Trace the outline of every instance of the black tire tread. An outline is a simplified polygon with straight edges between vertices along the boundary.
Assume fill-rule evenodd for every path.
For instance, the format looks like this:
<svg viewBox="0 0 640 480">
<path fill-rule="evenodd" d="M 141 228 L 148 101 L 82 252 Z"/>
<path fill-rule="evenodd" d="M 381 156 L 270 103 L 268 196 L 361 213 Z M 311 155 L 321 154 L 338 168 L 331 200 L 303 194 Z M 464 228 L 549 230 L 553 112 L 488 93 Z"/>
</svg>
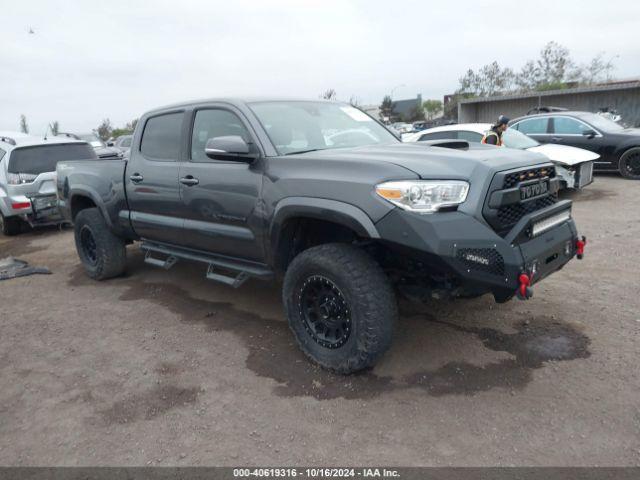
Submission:
<svg viewBox="0 0 640 480">
<path fill-rule="evenodd" d="M 75 232 L 74 230 L 77 251 L 88 276 L 96 280 L 102 280 L 112 278 L 120 275 L 125 271 L 126 265 L 126 245 L 124 240 L 116 235 L 111 231 L 98 208 L 87 208 L 79 212 L 74 220 Z M 81 227 L 86 224 L 90 227 L 97 245 L 98 253 L 98 261 L 96 266 L 94 267 L 85 263 L 79 240 L 79 234 Z"/>
<path fill-rule="evenodd" d="M 640 147 L 633 147 L 628 149 L 620 155 L 619 166 L 619 172 L 624 178 L 636 180 L 640 180 L 640 175 L 632 175 L 628 173 L 624 167 L 624 162 L 626 158 L 631 152 L 635 152 L 640 151 Z"/>
<path fill-rule="evenodd" d="M 7 236 L 13 236 L 17 235 L 21 232 L 22 228 L 22 222 L 20 218 L 14 217 L 4 217 L 3 215 L 2 221 L 3 219 L 2 226 L 2 233 Z"/>
<path fill-rule="evenodd" d="M 284 302 L 291 328 L 299 346 L 308 358 L 322 367 L 339 374 L 349 374 L 373 366 L 391 345 L 394 329 L 398 314 L 395 294 L 389 280 L 377 262 L 365 252 L 352 245 L 335 243 L 313 247 L 300 253 L 291 263 L 286 273 L 283 288 Z M 355 293 L 353 301 L 358 303 L 358 311 L 362 312 L 362 324 L 365 329 L 359 333 L 357 352 L 337 363 L 329 363 L 313 357 L 291 326 L 291 316 L 289 310 L 289 298 L 292 294 L 298 271 L 310 263 L 330 269 L 342 269 L 350 274 L 350 287 Z"/>
</svg>

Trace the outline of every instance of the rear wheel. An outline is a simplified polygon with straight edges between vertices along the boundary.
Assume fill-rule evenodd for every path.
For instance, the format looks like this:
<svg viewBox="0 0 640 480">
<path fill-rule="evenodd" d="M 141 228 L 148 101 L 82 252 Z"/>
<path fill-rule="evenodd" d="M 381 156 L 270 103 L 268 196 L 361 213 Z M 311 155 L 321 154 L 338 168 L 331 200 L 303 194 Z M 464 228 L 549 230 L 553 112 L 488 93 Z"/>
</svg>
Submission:
<svg viewBox="0 0 640 480">
<path fill-rule="evenodd" d="M 636 147 L 630 149 L 623 153 L 620 159 L 619 166 L 620 173 L 623 177 L 636 180 L 640 180 L 640 147 Z"/>
<path fill-rule="evenodd" d="M 126 254 L 125 241 L 112 233 L 99 210 L 95 208 L 88 208 L 78 213 L 75 220 L 74 229 L 76 248 L 81 261 L 88 276 L 97 280 L 101 280 L 118 276 L 124 272 L 126 264 Z"/>
<path fill-rule="evenodd" d="M 0 229 L 4 235 L 9 236 L 15 236 L 21 232 L 22 222 L 20 218 L 14 216 L 6 217 L 0 212 Z"/>
<path fill-rule="evenodd" d="M 350 245 L 342 244 L 327 244 L 305 250 L 293 260 L 286 273 L 283 288 L 283 299 L 289 324 L 301 349 L 309 358 L 323 367 L 338 373 L 347 374 L 372 366 L 390 346 L 397 317 L 397 308 L 395 295 L 388 279 L 377 263 L 364 252 Z"/>
</svg>

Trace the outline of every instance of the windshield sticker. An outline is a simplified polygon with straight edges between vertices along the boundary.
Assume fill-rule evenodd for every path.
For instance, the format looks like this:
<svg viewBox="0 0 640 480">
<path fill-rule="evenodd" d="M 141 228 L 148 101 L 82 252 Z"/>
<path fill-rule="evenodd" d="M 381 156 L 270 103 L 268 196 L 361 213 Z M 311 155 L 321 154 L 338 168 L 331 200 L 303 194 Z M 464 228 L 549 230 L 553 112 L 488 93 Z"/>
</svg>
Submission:
<svg viewBox="0 0 640 480">
<path fill-rule="evenodd" d="M 367 122 L 374 121 L 370 117 L 360 110 L 356 108 L 349 106 L 340 107 L 341 110 L 354 120 L 360 122 Z"/>
</svg>

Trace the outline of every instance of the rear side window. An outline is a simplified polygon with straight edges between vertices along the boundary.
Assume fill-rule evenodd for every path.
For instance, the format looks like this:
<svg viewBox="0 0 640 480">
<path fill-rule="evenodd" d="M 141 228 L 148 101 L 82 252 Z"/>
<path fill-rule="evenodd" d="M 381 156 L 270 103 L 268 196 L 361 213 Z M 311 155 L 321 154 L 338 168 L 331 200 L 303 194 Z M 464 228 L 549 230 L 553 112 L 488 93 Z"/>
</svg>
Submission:
<svg viewBox="0 0 640 480">
<path fill-rule="evenodd" d="M 8 173 L 24 173 L 36 175 L 47 172 L 52 172 L 56 170 L 56 166 L 59 161 L 84 160 L 96 160 L 97 157 L 93 148 L 89 145 L 85 143 L 76 143 L 72 144 L 55 144 L 34 146 L 17 148 L 11 153 L 8 165 Z"/>
<path fill-rule="evenodd" d="M 476 132 L 466 131 L 458 131 L 458 139 L 476 143 L 481 142 L 483 135 Z"/>
<path fill-rule="evenodd" d="M 141 150 L 142 154 L 153 159 L 169 161 L 177 161 L 179 156 L 182 124 L 184 115 L 183 112 L 155 116 L 147 120 L 141 142 Z"/>
<path fill-rule="evenodd" d="M 543 134 L 547 133 L 548 118 L 534 118 L 532 119 L 524 120 L 520 122 L 516 125 L 516 129 L 523 133 L 528 134 Z"/>
<path fill-rule="evenodd" d="M 420 136 L 418 141 L 440 140 L 441 139 L 457 139 L 458 137 L 456 131 L 443 131 L 439 132 L 436 132 L 424 134 Z"/>
</svg>

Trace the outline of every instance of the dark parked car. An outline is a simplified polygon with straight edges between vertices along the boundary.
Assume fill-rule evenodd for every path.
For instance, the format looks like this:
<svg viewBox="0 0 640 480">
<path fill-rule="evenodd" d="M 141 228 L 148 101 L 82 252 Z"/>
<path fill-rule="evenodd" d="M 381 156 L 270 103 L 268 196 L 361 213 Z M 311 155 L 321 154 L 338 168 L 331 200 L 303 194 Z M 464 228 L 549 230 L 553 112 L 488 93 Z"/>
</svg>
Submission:
<svg viewBox="0 0 640 480">
<path fill-rule="evenodd" d="M 492 293 L 498 302 L 531 296 L 531 285 L 563 267 L 575 256 L 581 257 L 584 244 L 571 217 L 571 201 L 556 198 L 560 181 L 551 162 L 535 153 L 477 145 L 460 150 L 402 143 L 369 115 L 346 104 L 322 101 L 261 100 L 251 101 L 221 99 L 173 105 L 144 114 L 136 127 L 129 159 L 106 162 L 90 161 L 59 162 L 57 184 L 60 210 L 74 223 L 77 252 L 88 276 L 100 280 L 122 274 L 126 266 L 126 243 L 140 241 L 148 263 L 169 269 L 179 258 L 205 263 L 207 278 L 238 287 L 249 277 L 264 279 L 283 277 L 283 301 L 289 324 L 302 351 L 321 366 L 345 374 L 373 365 L 390 345 L 397 316 L 396 289 L 418 298 L 470 296 Z"/>
<path fill-rule="evenodd" d="M 594 162 L 594 171 L 619 171 L 625 178 L 640 179 L 640 129 L 626 128 L 600 115 L 588 112 L 565 111 L 546 113 L 522 117 L 512 120 L 510 126 L 542 143 L 554 143 L 564 145 L 568 145 L 590 150 L 600 155 L 600 159 Z"/>
</svg>

